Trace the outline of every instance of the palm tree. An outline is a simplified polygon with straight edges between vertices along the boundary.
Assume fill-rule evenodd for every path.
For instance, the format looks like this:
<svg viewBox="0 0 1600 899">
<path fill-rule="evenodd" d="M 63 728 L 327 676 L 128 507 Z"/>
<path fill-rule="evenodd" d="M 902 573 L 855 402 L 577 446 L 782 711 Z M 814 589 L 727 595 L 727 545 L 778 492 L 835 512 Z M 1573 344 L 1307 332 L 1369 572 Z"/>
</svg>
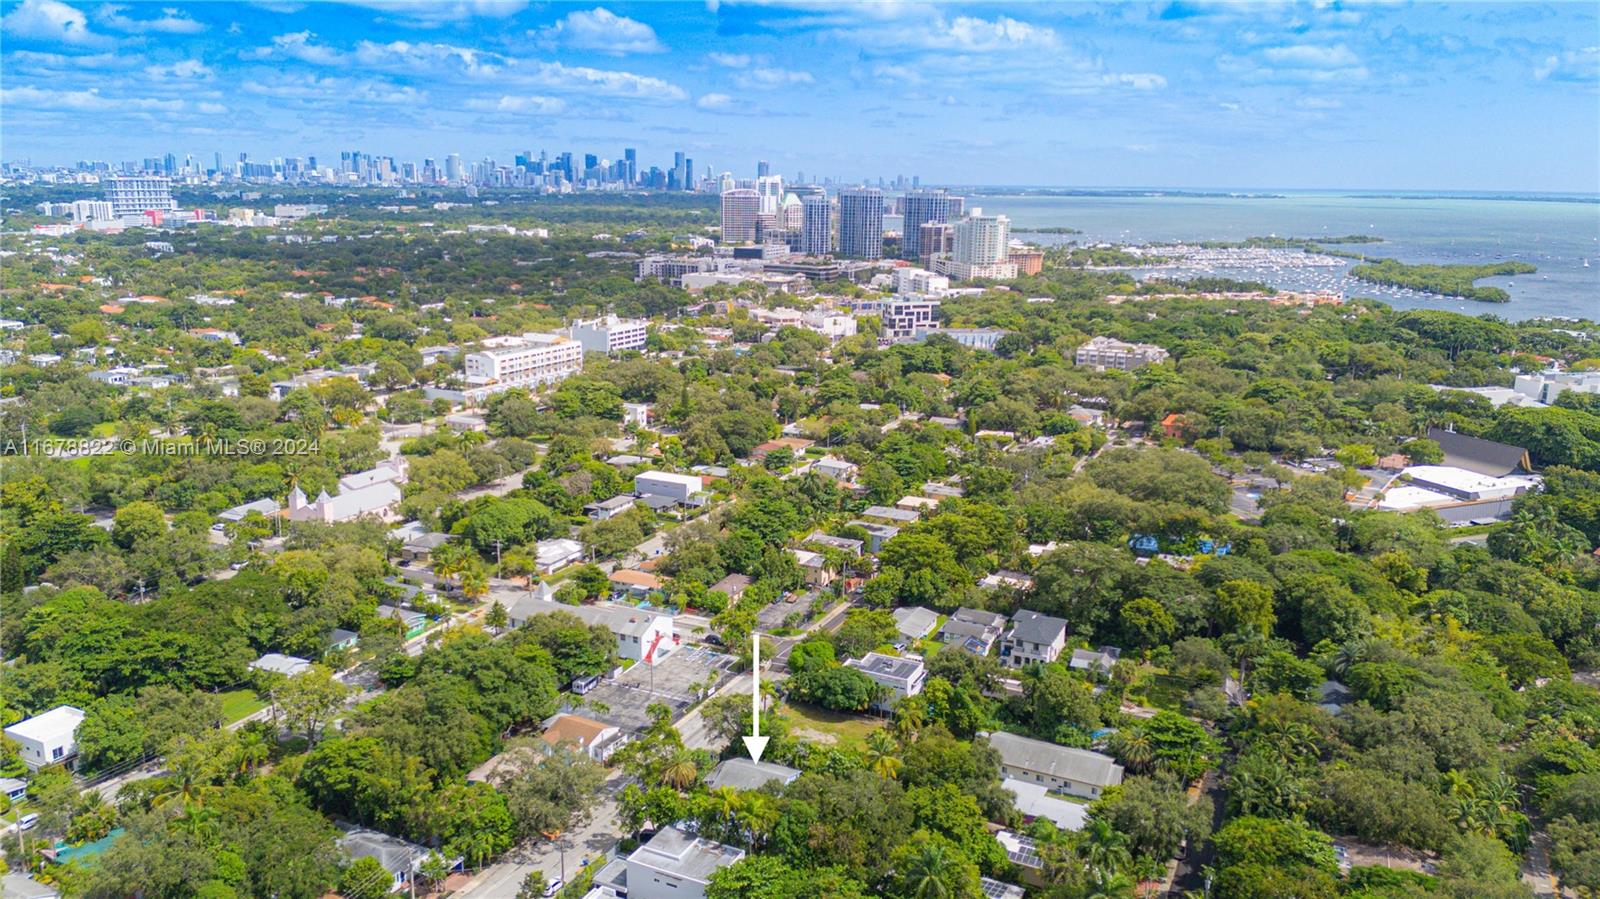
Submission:
<svg viewBox="0 0 1600 899">
<path fill-rule="evenodd" d="M 661 783 L 679 790 L 685 790 L 698 779 L 698 769 L 691 751 L 684 749 L 679 749 L 663 768 L 660 774 Z"/>
<path fill-rule="evenodd" d="M 904 763 L 898 756 L 899 747 L 891 736 L 883 730 L 877 730 L 872 733 L 866 742 L 866 761 L 868 769 L 884 779 L 895 779 Z"/>
<path fill-rule="evenodd" d="M 902 881 L 909 887 L 908 894 L 916 899 L 946 899 L 957 895 L 956 885 L 951 882 L 955 863 L 945 846 L 931 842 L 923 845 L 917 855 L 912 858 Z"/>
<path fill-rule="evenodd" d="M 1083 857 L 1095 883 L 1106 883 L 1128 868 L 1133 861 L 1128 849 L 1126 837 L 1114 829 L 1107 820 L 1091 819 L 1084 830 Z"/>
<path fill-rule="evenodd" d="M 915 742 L 921 730 L 926 724 L 924 703 L 912 702 L 904 702 L 897 707 L 895 718 L 892 725 L 900 739 L 905 742 Z"/>
<path fill-rule="evenodd" d="M 460 577 L 460 586 L 463 594 L 470 600 L 476 600 L 487 594 L 489 590 L 489 580 L 486 572 L 480 565 L 473 565 L 463 570 Z"/>
<path fill-rule="evenodd" d="M 731 829 L 732 822 L 740 815 L 745 805 L 739 792 L 732 787 L 724 786 L 711 791 L 709 795 L 714 804 L 714 809 L 721 824 L 725 829 Z"/>
<path fill-rule="evenodd" d="M 1138 727 L 1130 727 L 1118 731 L 1111 737 L 1109 749 L 1133 773 L 1146 773 L 1152 769 L 1156 760 L 1155 747 L 1147 731 Z"/>
</svg>

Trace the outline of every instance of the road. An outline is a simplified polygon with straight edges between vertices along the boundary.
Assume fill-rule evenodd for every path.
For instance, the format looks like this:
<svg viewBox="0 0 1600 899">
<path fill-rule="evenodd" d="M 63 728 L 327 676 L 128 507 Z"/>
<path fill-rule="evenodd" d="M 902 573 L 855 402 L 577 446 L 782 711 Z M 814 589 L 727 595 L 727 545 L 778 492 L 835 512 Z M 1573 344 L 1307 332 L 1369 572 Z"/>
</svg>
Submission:
<svg viewBox="0 0 1600 899">
<path fill-rule="evenodd" d="M 1213 862 L 1216 850 L 1208 837 L 1198 845 L 1190 844 L 1184 857 L 1179 861 L 1175 871 L 1169 896 L 1180 897 L 1189 893 L 1204 894 L 1208 885 L 1204 869 Z M 1214 770 L 1203 776 L 1201 787 L 1201 793 L 1198 802 L 1211 802 L 1211 828 L 1213 832 L 1221 827 L 1225 808 L 1225 792 L 1219 776 Z"/>
<path fill-rule="evenodd" d="M 526 842 L 515 848 L 498 862 L 481 871 L 453 894 L 464 899 L 509 899 L 516 896 L 522 882 L 529 872 L 539 870 L 549 880 L 574 874 L 581 869 L 581 862 L 603 856 L 618 840 L 616 797 L 631 779 L 617 770 L 602 788 L 602 798 L 589 822 L 577 831 L 564 835 L 558 843 L 544 840 Z M 566 873 L 562 873 L 563 855 L 561 847 L 565 847 Z"/>
</svg>

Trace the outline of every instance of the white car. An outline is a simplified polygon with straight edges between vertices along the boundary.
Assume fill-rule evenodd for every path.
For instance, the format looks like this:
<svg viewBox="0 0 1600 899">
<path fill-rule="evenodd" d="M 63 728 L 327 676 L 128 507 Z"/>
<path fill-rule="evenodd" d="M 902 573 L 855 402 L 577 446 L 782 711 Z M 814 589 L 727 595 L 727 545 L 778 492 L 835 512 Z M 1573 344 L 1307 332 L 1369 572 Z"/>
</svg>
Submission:
<svg viewBox="0 0 1600 899">
<path fill-rule="evenodd" d="M 24 831 L 31 830 L 36 826 L 40 816 L 38 813 L 29 813 L 21 817 L 18 822 L 17 826 L 19 830 Z"/>
<path fill-rule="evenodd" d="M 542 895 L 548 899 L 555 896 L 565 885 L 564 881 L 560 878 L 556 878 L 548 883 Z"/>
</svg>

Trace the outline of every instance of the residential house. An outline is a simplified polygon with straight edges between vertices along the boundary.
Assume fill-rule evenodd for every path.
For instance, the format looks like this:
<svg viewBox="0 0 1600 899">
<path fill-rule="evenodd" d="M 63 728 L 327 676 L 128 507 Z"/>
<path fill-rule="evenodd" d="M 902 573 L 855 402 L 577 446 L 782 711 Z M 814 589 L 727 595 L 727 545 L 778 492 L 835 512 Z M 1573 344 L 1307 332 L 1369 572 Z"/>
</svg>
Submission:
<svg viewBox="0 0 1600 899">
<path fill-rule="evenodd" d="M 1081 831 L 1088 819 L 1088 805 L 1051 795 L 1050 788 L 1039 782 L 1025 781 L 1015 777 L 1004 777 L 1001 784 L 1003 789 L 1013 794 L 1015 807 L 1028 819 L 1046 818 L 1063 831 Z"/>
<path fill-rule="evenodd" d="M 540 737 L 546 743 L 552 746 L 566 745 L 602 763 L 607 763 L 614 752 L 627 742 L 627 737 L 619 727 L 574 714 L 558 714 L 546 722 L 545 728 Z"/>
<path fill-rule="evenodd" d="M 788 450 L 792 456 L 798 458 L 804 454 L 805 450 L 814 445 L 815 441 L 805 438 L 789 436 L 776 439 L 762 443 L 753 448 L 750 454 L 751 462 L 763 462 L 768 454 L 779 450 Z"/>
<path fill-rule="evenodd" d="M 280 509 L 279 503 L 274 499 L 269 497 L 236 506 L 218 513 L 216 517 L 221 522 L 239 522 L 253 512 L 269 517 L 277 514 Z"/>
<path fill-rule="evenodd" d="M 531 600 L 518 600 L 508 607 L 508 618 L 512 627 L 519 627 L 534 615 L 560 612 L 573 615 L 588 624 L 606 626 L 617 639 L 618 658 L 652 664 L 669 654 L 677 645 L 671 616 L 655 610 L 605 604 L 571 606 L 560 603 Z"/>
<path fill-rule="evenodd" d="M 920 517 L 918 512 L 906 509 L 877 505 L 866 507 L 862 514 L 864 518 L 880 520 L 898 526 L 908 525 L 917 521 Z"/>
<path fill-rule="evenodd" d="M 737 756 L 719 763 L 706 778 L 707 787 L 714 790 L 724 786 L 743 791 L 759 789 L 769 783 L 777 783 L 781 786 L 787 785 L 799 777 L 802 771 L 770 762 L 761 762 Z"/>
<path fill-rule="evenodd" d="M 857 475 L 858 467 L 852 463 L 829 456 L 816 461 L 812 466 L 812 470 L 823 476 L 827 477 L 836 481 L 845 482 L 853 481 Z"/>
<path fill-rule="evenodd" d="M 537 570 L 543 574 L 551 574 L 583 559 L 584 551 L 581 542 L 568 538 L 555 538 L 538 541 L 535 546 L 535 560 Z"/>
<path fill-rule="evenodd" d="M 427 617 L 422 613 L 417 611 L 404 609 L 391 605 L 381 604 L 376 607 L 376 615 L 380 618 L 388 618 L 400 622 L 404 636 L 408 639 L 418 636 L 426 630 L 427 624 Z"/>
<path fill-rule="evenodd" d="M 1014 668 L 1020 668 L 1032 663 L 1049 663 L 1057 660 L 1065 646 L 1068 623 L 1063 619 L 1045 615 L 1028 610 L 1020 610 L 1013 616 L 1011 627 L 1004 635 L 1001 642 L 1001 658 L 1005 665 Z"/>
<path fill-rule="evenodd" d="M 4 729 L 4 735 L 19 745 L 19 755 L 31 771 L 48 765 L 67 762 L 75 758 L 77 751 L 75 737 L 77 729 L 85 717 L 85 711 L 69 705 L 61 705 L 35 716 L 13 724 Z"/>
<path fill-rule="evenodd" d="M 324 645 L 325 651 L 332 652 L 354 649 L 359 644 L 359 633 L 341 628 L 332 628 L 324 635 Z"/>
<path fill-rule="evenodd" d="M 613 599 L 626 599 L 636 601 L 644 600 L 661 592 L 663 585 L 659 577 L 647 572 L 631 569 L 618 569 L 608 575 Z"/>
<path fill-rule="evenodd" d="M 252 670 L 289 677 L 297 675 L 309 669 L 312 663 L 308 659 L 277 653 L 266 653 L 250 663 L 247 667 Z"/>
<path fill-rule="evenodd" d="M 789 551 L 795 558 L 800 568 L 806 583 L 815 587 L 826 587 L 834 580 L 834 573 L 829 566 L 826 557 L 819 553 L 801 549 L 790 549 Z"/>
<path fill-rule="evenodd" d="M 1027 574 L 1005 569 L 1001 569 L 987 575 L 978 582 L 978 586 L 985 589 L 1006 589 L 1020 591 L 1030 590 L 1034 583 L 1034 579 Z"/>
<path fill-rule="evenodd" d="M 949 617 L 940 633 L 941 641 L 975 655 L 984 656 L 988 654 L 1005 629 L 1007 618 L 998 613 L 962 607 Z"/>
<path fill-rule="evenodd" d="M 729 574 L 718 581 L 709 588 L 709 592 L 720 592 L 729 597 L 730 603 L 736 603 L 752 583 L 752 579 L 746 575 L 738 574 Z"/>
<path fill-rule="evenodd" d="M 863 541 L 854 539 L 829 535 L 821 531 L 814 531 L 805 538 L 803 542 L 812 545 L 828 547 L 845 553 L 858 559 L 862 554 L 864 545 Z"/>
<path fill-rule="evenodd" d="M 0 777 L 0 795 L 4 795 L 7 800 L 13 803 L 20 801 L 26 796 L 28 787 L 27 782 L 21 778 Z"/>
<path fill-rule="evenodd" d="M 1089 799 L 1099 798 L 1105 790 L 1122 782 L 1123 768 L 1110 757 L 1093 751 L 1067 747 L 1002 731 L 977 734 L 985 738 L 1000 755 L 1002 777 L 1043 786 L 1051 791 Z"/>
<path fill-rule="evenodd" d="M 897 501 L 894 507 L 915 513 L 919 516 L 925 516 L 936 512 L 941 499 L 931 497 L 908 495 Z"/>
<path fill-rule="evenodd" d="M 401 550 L 401 557 L 409 562 L 428 563 L 433 552 L 449 543 L 455 538 L 451 535 L 439 532 L 428 532 L 412 538 L 404 543 Z"/>
<path fill-rule="evenodd" d="M 744 850 L 695 836 L 677 826 L 663 827 L 646 843 L 629 855 L 626 864 L 626 895 L 631 899 L 704 899 L 706 887 L 714 873 L 741 860 L 746 854 Z"/>
<path fill-rule="evenodd" d="M 635 492 L 642 497 L 658 496 L 670 499 L 681 505 L 691 505 L 691 498 L 702 492 L 704 483 L 701 476 L 680 474 L 652 470 L 635 475 L 634 482 Z"/>
<path fill-rule="evenodd" d="M 927 636 L 937 625 L 939 615 L 931 610 L 921 607 L 903 607 L 894 609 L 892 613 L 896 621 L 897 628 L 904 639 L 908 642 L 914 642 Z"/>
<path fill-rule="evenodd" d="M 638 499 L 632 494 L 622 494 L 606 500 L 585 505 L 584 510 L 591 519 L 598 520 L 606 520 L 622 514 L 632 508 Z"/>
<path fill-rule="evenodd" d="M 853 520 L 847 523 L 847 527 L 853 527 L 860 528 L 868 534 L 868 540 L 866 546 L 867 551 L 874 554 L 878 553 L 886 542 L 898 535 L 900 528 L 892 525 L 860 520 Z"/>
<path fill-rule="evenodd" d="M 337 841 L 339 847 L 351 861 L 374 857 L 392 878 L 386 889 L 387 892 L 399 892 L 411 886 L 424 861 L 430 857 L 431 851 L 423 846 L 369 828 L 351 827 Z M 458 857 L 451 866 L 452 870 L 461 867 L 461 861 Z"/>
<path fill-rule="evenodd" d="M 1114 665 L 1121 656 L 1121 648 L 1113 646 L 1102 646 L 1095 650 L 1083 649 L 1074 649 L 1069 660 L 1069 668 L 1088 671 L 1102 675 L 1109 675 Z"/>
<path fill-rule="evenodd" d="M 1024 899 L 1026 893 L 1022 887 L 1002 882 L 986 877 L 980 877 L 980 887 L 985 899 Z"/>
<path fill-rule="evenodd" d="M 874 704 L 874 708 L 887 712 L 901 699 L 919 694 L 925 684 L 926 670 L 921 658 L 913 656 L 892 656 L 870 651 L 863 657 L 846 661 L 844 665 L 857 669 L 885 689 L 885 697 Z"/>
</svg>

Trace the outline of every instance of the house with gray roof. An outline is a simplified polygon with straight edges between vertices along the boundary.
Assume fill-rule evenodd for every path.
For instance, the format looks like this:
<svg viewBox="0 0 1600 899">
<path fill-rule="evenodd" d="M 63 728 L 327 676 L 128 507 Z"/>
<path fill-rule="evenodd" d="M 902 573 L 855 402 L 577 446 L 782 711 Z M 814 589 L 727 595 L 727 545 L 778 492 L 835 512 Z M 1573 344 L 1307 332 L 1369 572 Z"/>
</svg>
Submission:
<svg viewBox="0 0 1600 899">
<path fill-rule="evenodd" d="M 1097 649 L 1074 649 L 1069 659 L 1069 668 L 1087 671 L 1098 674 L 1109 675 L 1114 665 L 1121 656 L 1121 648 L 1113 646 L 1102 646 Z"/>
<path fill-rule="evenodd" d="M 873 704 L 875 709 L 889 711 L 900 699 L 920 693 L 925 683 L 926 671 L 922 658 L 914 656 L 892 656 L 870 651 L 863 657 L 846 661 L 844 665 L 858 670 L 885 689 L 884 697 Z"/>
<path fill-rule="evenodd" d="M 884 543 L 898 535 L 900 530 L 897 526 L 860 520 L 851 520 L 846 526 L 860 528 L 868 534 L 867 551 L 874 554 L 880 551 Z"/>
<path fill-rule="evenodd" d="M 1470 436 L 1439 428 L 1428 428 L 1426 438 L 1437 443 L 1444 454 L 1443 464 L 1492 477 L 1502 477 L 1516 473 L 1532 472 L 1533 468 L 1528 449 Z"/>
<path fill-rule="evenodd" d="M 756 790 L 769 783 L 775 782 L 781 785 L 787 785 L 800 776 L 800 770 L 770 762 L 760 762 L 742 757 L 733 757 L 718 764 L 706 778 L 706 785 L 712 789 L 730 787 L 737 790 Z"/>
<path fill-rule="evenodd" d="M 628 899 L 705 899 L 705 889 L 714 873 L 741 860 L 746 854 L 744 850 L 692 835 L 679 826 L 663 827 L 651 839 L 628 856 L 626 882 Z"/>
<path fill-rule="evenodd" d="M 942 642 L 975 655 L 987 656 L 1006 628 L 1007 620 L 1005 616 L 997 613 L 962 607 L 948 618 L 939 635 Z"/>
<path fill-rule="evenodd" d="M 922 607 L 902 607 L 894 609 L 892 613 L 900 634 L 908 641 L 920 640 L 932 632 L 938 621 L 937 613 Z"/>
<path fill-rule="evenodd" d="M 337 841 L 339 847 L 352 862 L 362 858 L 374 858 L 393 878 L 387 889 L 388 893 L 406 889 L 431 853 L 426 847 L 368 828 L 350 827 Z M 452 870 L 458 869 L 463 862 L 459 857 L 449 862 Z"/>
<path fill-rule="evenodd" d="M 1000 755 L 1002 776 L 1028 784 L 1042 785 L 1049 791 L 1091 799 L 1099 797 L 1105 789 L 1121 784 L 1124 769 L 1110 757 L 1093 751 L 1067 747 L 1002 731 L 977 734 L 985 738 Z"/>
<path fill-rule="evenodd" d="M 1008 667 L 1021 668 L 1033 663 L 1049 663 L 1057 660 L 1065 646 L 1068 624 L 1066 620 L 1028 610 L 1020 610 L 1013 616 L 1011 627 L 1004 635 L 1001 642 L 1001 659 Z"/>
</svg>

